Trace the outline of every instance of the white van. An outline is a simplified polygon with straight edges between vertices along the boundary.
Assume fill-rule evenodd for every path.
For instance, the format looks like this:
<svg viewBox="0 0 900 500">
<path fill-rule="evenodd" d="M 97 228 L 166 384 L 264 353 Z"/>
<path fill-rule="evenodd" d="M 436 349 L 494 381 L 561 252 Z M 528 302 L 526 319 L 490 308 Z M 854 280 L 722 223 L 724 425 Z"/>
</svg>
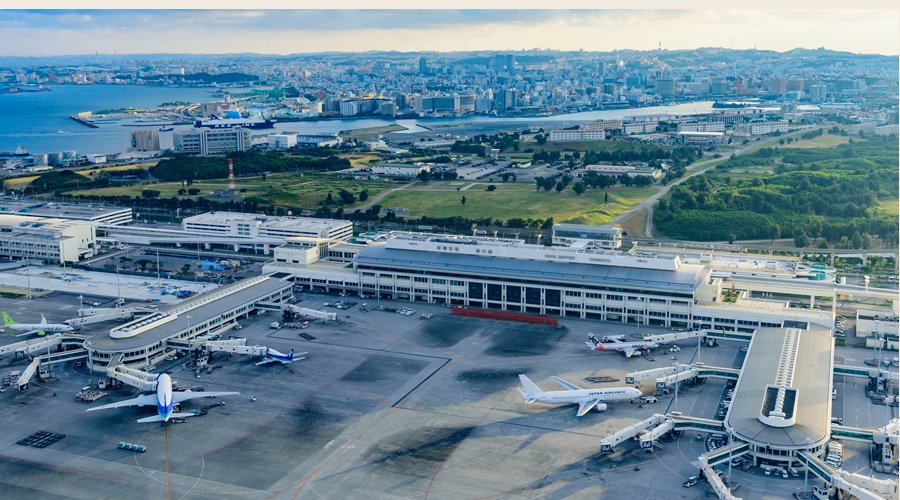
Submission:
<svg viewBox="0 0 900 500">
<path fill-rule="evenodd" d="M 658 402 L 658 398 L 654 396 L 643 396 L 640 400 L 642 404 L 649 404 L 656 403 Z"/>
</svg>

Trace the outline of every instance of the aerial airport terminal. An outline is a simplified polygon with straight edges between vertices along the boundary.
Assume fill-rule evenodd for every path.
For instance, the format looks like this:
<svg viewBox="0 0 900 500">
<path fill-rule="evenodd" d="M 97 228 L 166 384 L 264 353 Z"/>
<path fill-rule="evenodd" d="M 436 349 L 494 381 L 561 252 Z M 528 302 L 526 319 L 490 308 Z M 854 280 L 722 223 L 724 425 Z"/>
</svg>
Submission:
<svg viewBox="0 0 900 500">
<path fill-rule="evenodd" d="M 621 229 L 558 224 L 544 241 L 395 231 L 354 233 L 352 222 L 214 212 L 185 219 L 181 228 L 141 225 L 99 208 L 67 211 L 55 206 L 52 213 L 0 215 L 0 226 L 41 228 L 42 251 L 1 245 L 0 284 L 5 336 L 0 337 L 0 414 L 7 430 L 0 439 L 0 490 L 5 498 L 177 497 L 182 498 L 484 497 L 617 498 L 897 498 L 898 290 L 843 283 L 830 266 L 805 264 L 796 257 L 623 244 Z M 218 259 L 242 263 L 240 276 L 205 265 Z M 143 266 L 122 270 L 131 251 L 149 256 Z M 159 271 L 184 264 L 196 272 L 176 274 Z"/>
</svg>

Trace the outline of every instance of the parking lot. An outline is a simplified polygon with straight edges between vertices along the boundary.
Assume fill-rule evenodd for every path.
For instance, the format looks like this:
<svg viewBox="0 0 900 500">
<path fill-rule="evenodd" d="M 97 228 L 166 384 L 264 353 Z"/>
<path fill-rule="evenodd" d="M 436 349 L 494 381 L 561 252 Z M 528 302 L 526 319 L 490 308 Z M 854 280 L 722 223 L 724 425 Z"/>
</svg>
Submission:
<svg viewBox="0 0 900 500">
<path fill-rule="evenodd" d="M 585 388 L 624 385 L 625 372 L 699 360 L 711 365 L 739 367 L 744 358 L 737 342 L 697 349 L 695 340 L 682 343 L 679 354 L 657 350 L 648 358 L 586 349 L 587 334 L 635 337 L 661 330 L 565 318 L 555 327 L 456 317 L 445 307 L 366 299 L 346 310 L 323 307 L 340 297 L 302 294 L 297 305 L 339 313 L 336 322 L 311 321 L 307 329 L 270 328 L 281 316 L 273 311 L 245 321 L 235 335 L 283 351 L 308 352 L 307 358 L 291 365 L 257 366 L 245 356 L 216 354 L 211 362 L 215 370 L 198 378 L 177 360 L 157 365 L 157 372 L 168 371 L 181 388 L 200 384 L 207 390 L 237 390 L 241 395 L 186 403 L 184 411 L 209 407 L 207 415 L 168 425 L 168 453 L 172 496 L 185 498 L 388 497 L 470 498 L 492 496 L 559 498 L 705 498 L 709 487 L 682 488 L 681 482 L 698 471 L 692 464 L 705 449 L 705 441 L 688 436 L 673 442 L 661 442 L 654 453 L 646 454 L 633 443 L 624 443 L 611 455 L 598 454 L 600 438 L 653 414 L 676 410 L 695 416 L 714 418 L 725 384 L 711 379 L 699 386 L 683 385 L 678 394 L 661 395 L 654 404 L 612 403 L 606 411 L 575 417 L 576 407 L 523 403 L 517 390 L 517 375 L 524 372 L 544 390 L 561 389 L 549 378 L 555 375 Z M 76 401 L 74 395 L 96 378 L 80 368 L 59 365 L 55 381 L 35 383 L 24 393 L 9 391 L 0 395 L 0 418 L 13 430 L 0 436 L 0 487 L 6 499 L 63 496 L 81 498 L 114 497 L 126 490 L 134 497 L 153 498 L 166 496 L 165 428 L 158 424 L 136 424 L 136 419 L 153 414 L 149 407 L 84 413 L 90 405 Z M 803 483 L 743 471 L 733 473 L 745 498 L 756 492 L 789 496 Z M 14 444 L 37 430 L 65 434 L 64 439 L 41 450 Z M 45 300 L 50 322 L 78 306 L 73 296 L 60 295 Z M 134 397 L 137 391 L 125 387 L 104 396 L 97 405 Z M 119 441 L 145 445 L 145 454 L 116 449 Z M 0 363 L 2 373 L 24 366 L 5 357 Z M 380 310 L 378 306 L 415 309 L 411 316 Z"/>
</svg>

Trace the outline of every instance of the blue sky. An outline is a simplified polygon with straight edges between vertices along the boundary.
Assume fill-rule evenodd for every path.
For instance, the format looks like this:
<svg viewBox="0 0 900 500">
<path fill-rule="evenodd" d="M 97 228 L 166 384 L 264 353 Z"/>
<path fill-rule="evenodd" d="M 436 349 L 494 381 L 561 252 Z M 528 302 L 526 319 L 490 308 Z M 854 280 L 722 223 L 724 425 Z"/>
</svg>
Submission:
<svg viewBox="0 0 900 500">
<path fill-rule="evenodd" d="M 214 53 L 253 52 L 282 54 L 304 52 L 384 50 L 414 51 L 419 50 L 512 50 L 538 48 L 578 50 L 654 49 L 660 42 L 664 48 L 681 49 L 709 46 L 787 50 L 798 47 L 820 47 L 866 53 L 898 54 L 898 11 L 846 10 L 759 10 L 260 10 L 0 10 L 0 55 L 30 56 L 105 53 Z"/>
</svg>

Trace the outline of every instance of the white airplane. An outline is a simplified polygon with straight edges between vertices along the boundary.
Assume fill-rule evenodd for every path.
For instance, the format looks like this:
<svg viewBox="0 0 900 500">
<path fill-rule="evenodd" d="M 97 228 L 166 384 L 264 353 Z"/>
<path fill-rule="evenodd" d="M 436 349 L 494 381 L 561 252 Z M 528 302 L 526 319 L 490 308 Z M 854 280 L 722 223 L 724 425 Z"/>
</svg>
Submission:
<svg viewBox="0 0 900 500">
<path fill-rule="evenodd" d="M 525 375 L 520 374 L 519 378 L 523 387 L 517 389 L 522 395 L 524 401 L 529 404 L 535 402 L 550 404 L 576 404 L 580 405 L 576 416 L 581 417 L 595 407 L 599 412 L 607 409 L 606 402 L 623 401 L 630 401 L 638 398 L 643 395 L 641 391 L 632 387 L 620 387 L 593 389 L 584 389 L 557 377 L 550 377 L 556 382 L 568 390 L 554 391 L 543 391 Z"/>
<path fill-rule="evenodd" d="M 137 419 L 138 423 L 157 422 L 168 422 L 170 418 L 185 418 L 195 416 L 195 413 L 174 413 L 173 409 L 175 405 L 187 400 L 198 398 L 205 398 L 240 394 L 236 392 L 200 392 L 184 391 L 172 392 L 172 380 L 167 373 L 158 374 L 155 394 L 145 394 L 135 398 L 88 409 L 87 412 L 99 410 L 132 406 L 142 406 L 155 405 L 158 415 Z"/>
<path fill-rule="evenodd" d="M 632 342 L 623 341 L 623 337 L 604 337 L 604 342 L 599 341 L 595 336 L 591 334 L 585 343 L 590 349 L 603 351 L 608 350 L 623 352 L 628 359 L 635 354 L 639 354 L 643 351 L 647 351 L 660 347 L 656 343 L 648 341 Z"/>
<path fill-rule="evenodd" d="M 267 348 L 265 359 L 255 364 L 258 366 L 276 363 L 283 364 L 287 364 L 304 359 L 307 352 L 300 353 L 295 355 L 293 347 L 287 355 L 271 348 Z"/>
<path fill-rule="evenodd" d="M 3 321 L 3 325 L 5 329 L 15 333 L 20 333 L 15 336 L 22 336 L 30 334 L 36 334 L 39 336 L 44 336 L 46 332 L 55 333 L 65 333 L 75 331 L 72 326 L 65 324 L 52 324 L 47 322 L 43 314 L 41 314 L 41 322 L 36 324 L 20 323 L 15 322 L 6 312 L 0 311 Z"/>
</svg>

